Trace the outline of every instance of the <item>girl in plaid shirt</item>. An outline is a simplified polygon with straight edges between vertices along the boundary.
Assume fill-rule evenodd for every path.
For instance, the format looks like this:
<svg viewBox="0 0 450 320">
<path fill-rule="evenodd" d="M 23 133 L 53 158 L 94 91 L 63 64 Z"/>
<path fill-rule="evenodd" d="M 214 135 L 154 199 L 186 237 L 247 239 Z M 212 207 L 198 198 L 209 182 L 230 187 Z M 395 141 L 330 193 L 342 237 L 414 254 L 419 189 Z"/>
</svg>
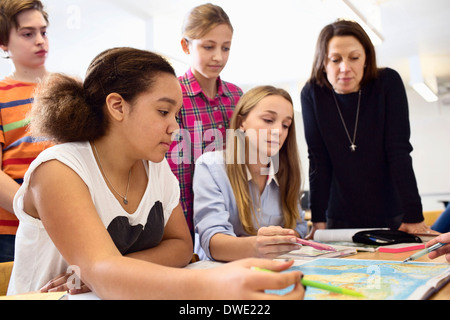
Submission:
<svg viewBox="0 0 450 320">
<path fill-rule="evenodd" d="M 183 36 L 181 43 L 184 52 L 191 57 L 190 68 L 184 75 L 179 78 L 183 94 L 183 106 L 179 113 L 178 122 L 180 130 L 176 136 L 167 157 L 172 170 L 180 184 L 182 207 L 190 229 L 193 236 L 193 198 L 192 183 L 195 161 L 206 151 L 221 150 L 225 148 L 226 131 L 229 127 L 229 121 L 236 105 L 242 95 L 242 90 L 235 85 L 221 80 L 220 75 L 228 60 L 232 41 L 233 29 L 229 18 L 222 8 L 211 4 L 205 4 L 194 8 L 188 15 L 183 26 Z"/>
</svg>

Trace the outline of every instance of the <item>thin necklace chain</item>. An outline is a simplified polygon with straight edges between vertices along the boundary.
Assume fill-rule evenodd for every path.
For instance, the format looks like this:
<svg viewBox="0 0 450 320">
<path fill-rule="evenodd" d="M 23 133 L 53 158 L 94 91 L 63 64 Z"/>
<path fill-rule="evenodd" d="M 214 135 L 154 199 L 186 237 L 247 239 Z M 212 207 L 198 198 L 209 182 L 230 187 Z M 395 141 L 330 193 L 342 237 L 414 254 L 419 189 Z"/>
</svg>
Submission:
<svg viewBox="0 0 450 320">
<path fill-rule="evenodd" d="M 348 130 L 346 125 L 342 114 L 335 94 L 333 90 L 333 95 L 336 105 L 339 114 L 346 133 L 349 141 L 351 143 L 350 148 L 352 152 L 355 152 L 357 147 L 355 144 L 356 140 L 357 131 L 359 119 L 360 108 L 361 96 L 362 92 L 363 91 L 359 90 L 359 95 L 358 100 L 357 111 L 356 115 L 355 126 L 353 136 L 353 140 L 351 137 Z"/>
<path fill-rule="evenodd" d="M 109 180 L 104 170 L 96 147 L 94 143 L 92 143 L 97 157 L 100 165 L 100 168 L 107 181 L 111 187 L 115 192 L 117 194 L 123 199 L 123 202 L 126 206 L 128 203 L 127 196 L 130 184 L 130 180 L 132 171 L 132 168 L 130 168 L 128 177 L 128 181 L 125 195 L 124 196 L 122 195 L 117 191 Z"/>
</svg>

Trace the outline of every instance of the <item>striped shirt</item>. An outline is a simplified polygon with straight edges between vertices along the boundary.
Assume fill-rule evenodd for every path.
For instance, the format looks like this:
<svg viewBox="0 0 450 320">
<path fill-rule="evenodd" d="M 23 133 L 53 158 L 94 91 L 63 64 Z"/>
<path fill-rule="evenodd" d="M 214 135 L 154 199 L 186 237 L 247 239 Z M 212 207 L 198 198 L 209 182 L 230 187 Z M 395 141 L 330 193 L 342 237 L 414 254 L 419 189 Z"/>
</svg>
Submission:
<svg viewBox="0 0 450 320">
<path fill-rule="evenodd" d="M 206 96 L 190 69 L 183 75 L 179 79 L 183 94 L 183 106 L 180 111 L 178 122 L 180 130 L 177 136 L 176 136 L 167 156 L 170 165 L 173 172 L 178 179 L 180 184 L 180 198 L 184 213 L 190 229 L 193 233 L 193 198 L 192 183 L 195 161 L 206 151 L 223 150 L 225 146 L 226 131 L 229 127 L 229 123 L 235 107 L 242 95 L 242 90 L 233 84 L 217 79 L 218 94 L 212 99 Z"/>
<path fill-rule="evenodd" d="M 46 146 L 31 137 L 27 131 L 28 122 L 27 115 L 29 113 L 33 99 L 32 97 L 36 88 L 36 84 L 17 81 L 7 78 L 0 82 L 0 143 L 2 146 L 2 170 L 19 184 L 22 184 L 24 175 L 30 164 Z M 14 214 L 0 208 L 0 234 L 15 234 L 18 226 L 18 221 Z"/>
</svg>

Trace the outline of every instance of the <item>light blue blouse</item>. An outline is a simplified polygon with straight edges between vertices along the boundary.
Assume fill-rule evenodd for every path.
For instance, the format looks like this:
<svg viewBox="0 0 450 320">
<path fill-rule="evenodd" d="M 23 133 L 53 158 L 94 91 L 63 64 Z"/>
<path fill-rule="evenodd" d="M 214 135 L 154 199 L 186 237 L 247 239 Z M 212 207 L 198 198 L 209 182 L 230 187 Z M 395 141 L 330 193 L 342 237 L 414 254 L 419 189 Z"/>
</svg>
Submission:
<svg viewBox="0 0 450 320">
<path fill-rule="evenodd" d="M 199 157 L 196 163 L 193 182 L 194 200 L 194 224 L 196 237 L 195 240 L 195 251 L 201 259 L 212 259 L 209 248 L 210 239 L 217 233 L 221 233 L 233 236 L 249 236 L 244 230 L 240 221 L 234 194 L 226 172 L 223 151 L 217 151 L 213 152 L 208 152 Z M 267 184 L 259 200 L 253 198 L 253 192 L 251 192 L 255 211 L 258 218 L 259 227 L 276 226 L 284 226 L 284 221 L 281 209 L 279 187 L 275 176 L 272 169 L 268 179 Z M 300 207 L 300 200 L 299 202 L 299 208 L 301 215 L 301 221 L 297 222 L 296 230 L 302 238 L 306 235 L 307 229 L 307 224 L 304 220 L 304 212 Z M 249 180 L 250 189 L 254 187 L 250 175 Z"/>
</svg>

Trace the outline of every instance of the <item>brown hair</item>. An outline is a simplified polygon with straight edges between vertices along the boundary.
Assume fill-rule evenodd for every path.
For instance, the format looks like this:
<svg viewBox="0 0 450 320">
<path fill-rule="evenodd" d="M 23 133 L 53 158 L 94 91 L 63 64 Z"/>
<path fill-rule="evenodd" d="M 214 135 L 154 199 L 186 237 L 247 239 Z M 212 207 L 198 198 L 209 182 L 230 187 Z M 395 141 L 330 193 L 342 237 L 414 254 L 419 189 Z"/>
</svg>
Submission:
<svg viewBox="0 0 450 320">
<path fill-rule="evenodd" d="M 12 28 L 17 28 L 19 27 L 17 19 L 18 15 L 23 12 L 27 10 L 36 10 L 40 12 L 43 16 L 48 25 L 49 22 L 48 15 L 44 8 L 43 4 L 38 0 L 1 0 L 0 5 L 0 45 L 8 46 L 9 40 L 10 32 Z"/>
<path fill-rule="evenodd" d="M 256 235 L 257 229 L 253 226 L 258 223 L 256 217 L 248 184 L 246 164 L 242 159 L 245 159 L 245 155 L 240 154 L 246 149 L 239 145 L 241 140 L 233 133 L 240 129 L 242 123 L 254 107 L 263 99 L 268 96 L 275 95 L 283 97 L 293 105 L 293 102 L 289 93 L 282 89 L 271 86 L 260 86 L 252 89 L 243 95 L 237 105 L 234 113 L 231 119 L 229 133 L 234 135 L 228 137 L 228 142 L 232 138 L 234 143 L 227 143 L 226 156 L 226 169 L 235 197 L 240 219 L 244 229 L 249 234 Z M 276 174 L 280 188 L 281 207 L 286 228 L 295 229 L 297 221 L 302 221 L 298 207 L 301 194 L 302 182 L 301 167 L 296 138 L 295 121 L 292 121 L 287 138 L 279 152 L 279 161 L 278 170 Z"/>
<path fill-rule="evenodd" d="M 376 56 L 375 49 L 369 37 L 362 27 L 357 22 L 340 19 L 335 22 L 324 27 L 321 32 L 318 38 L 310 81 L 322 86 L 325 85 L 331 87 L 326 76 L 324 69 L 328 56 L 328 47 L 331 39 L 336 36 L 353 36 L 359 41 L 365 50 L 366 58 L 366 66 L 364 74 L 360 84 L 363 85 L 374 79 L 378 76 L 378 70 L 376 62 Z"/>
<path fill-rule="evenodd" d="M 88 69 L 84 82 L 62 74 L 52 74 L 41 84 L 37 90 L 31 113 L 31 121 L 30 128 L 33 136 L 44 137 L 58 143 L 94 140 L 106 134 L 109 126 L 108 117 L 105 111 L 105 102 L 108 95 L 115 92 L 120 95 L 131 105 L 139 95 L 150 89 L 160 73 L 167 73 L 176 77 L 174 69 L 163 57 L 152 52 L 130 48 L 113 48 L 105 51 L 95 57 Z"/>
<path fill-rule="evenodd" d="M 219 25 L 224 24 L 229 26 L 233 33 L 233 28 L 229 18 L 225 11 L 220 7 L 207 2 L 207 4 L 201 5 L 194 8 L 188 13 L 184 21 L 182 28 L 182 36 L 188 40 L 199 39 L 202 37 L 214 28 Z"/>
</svg>

